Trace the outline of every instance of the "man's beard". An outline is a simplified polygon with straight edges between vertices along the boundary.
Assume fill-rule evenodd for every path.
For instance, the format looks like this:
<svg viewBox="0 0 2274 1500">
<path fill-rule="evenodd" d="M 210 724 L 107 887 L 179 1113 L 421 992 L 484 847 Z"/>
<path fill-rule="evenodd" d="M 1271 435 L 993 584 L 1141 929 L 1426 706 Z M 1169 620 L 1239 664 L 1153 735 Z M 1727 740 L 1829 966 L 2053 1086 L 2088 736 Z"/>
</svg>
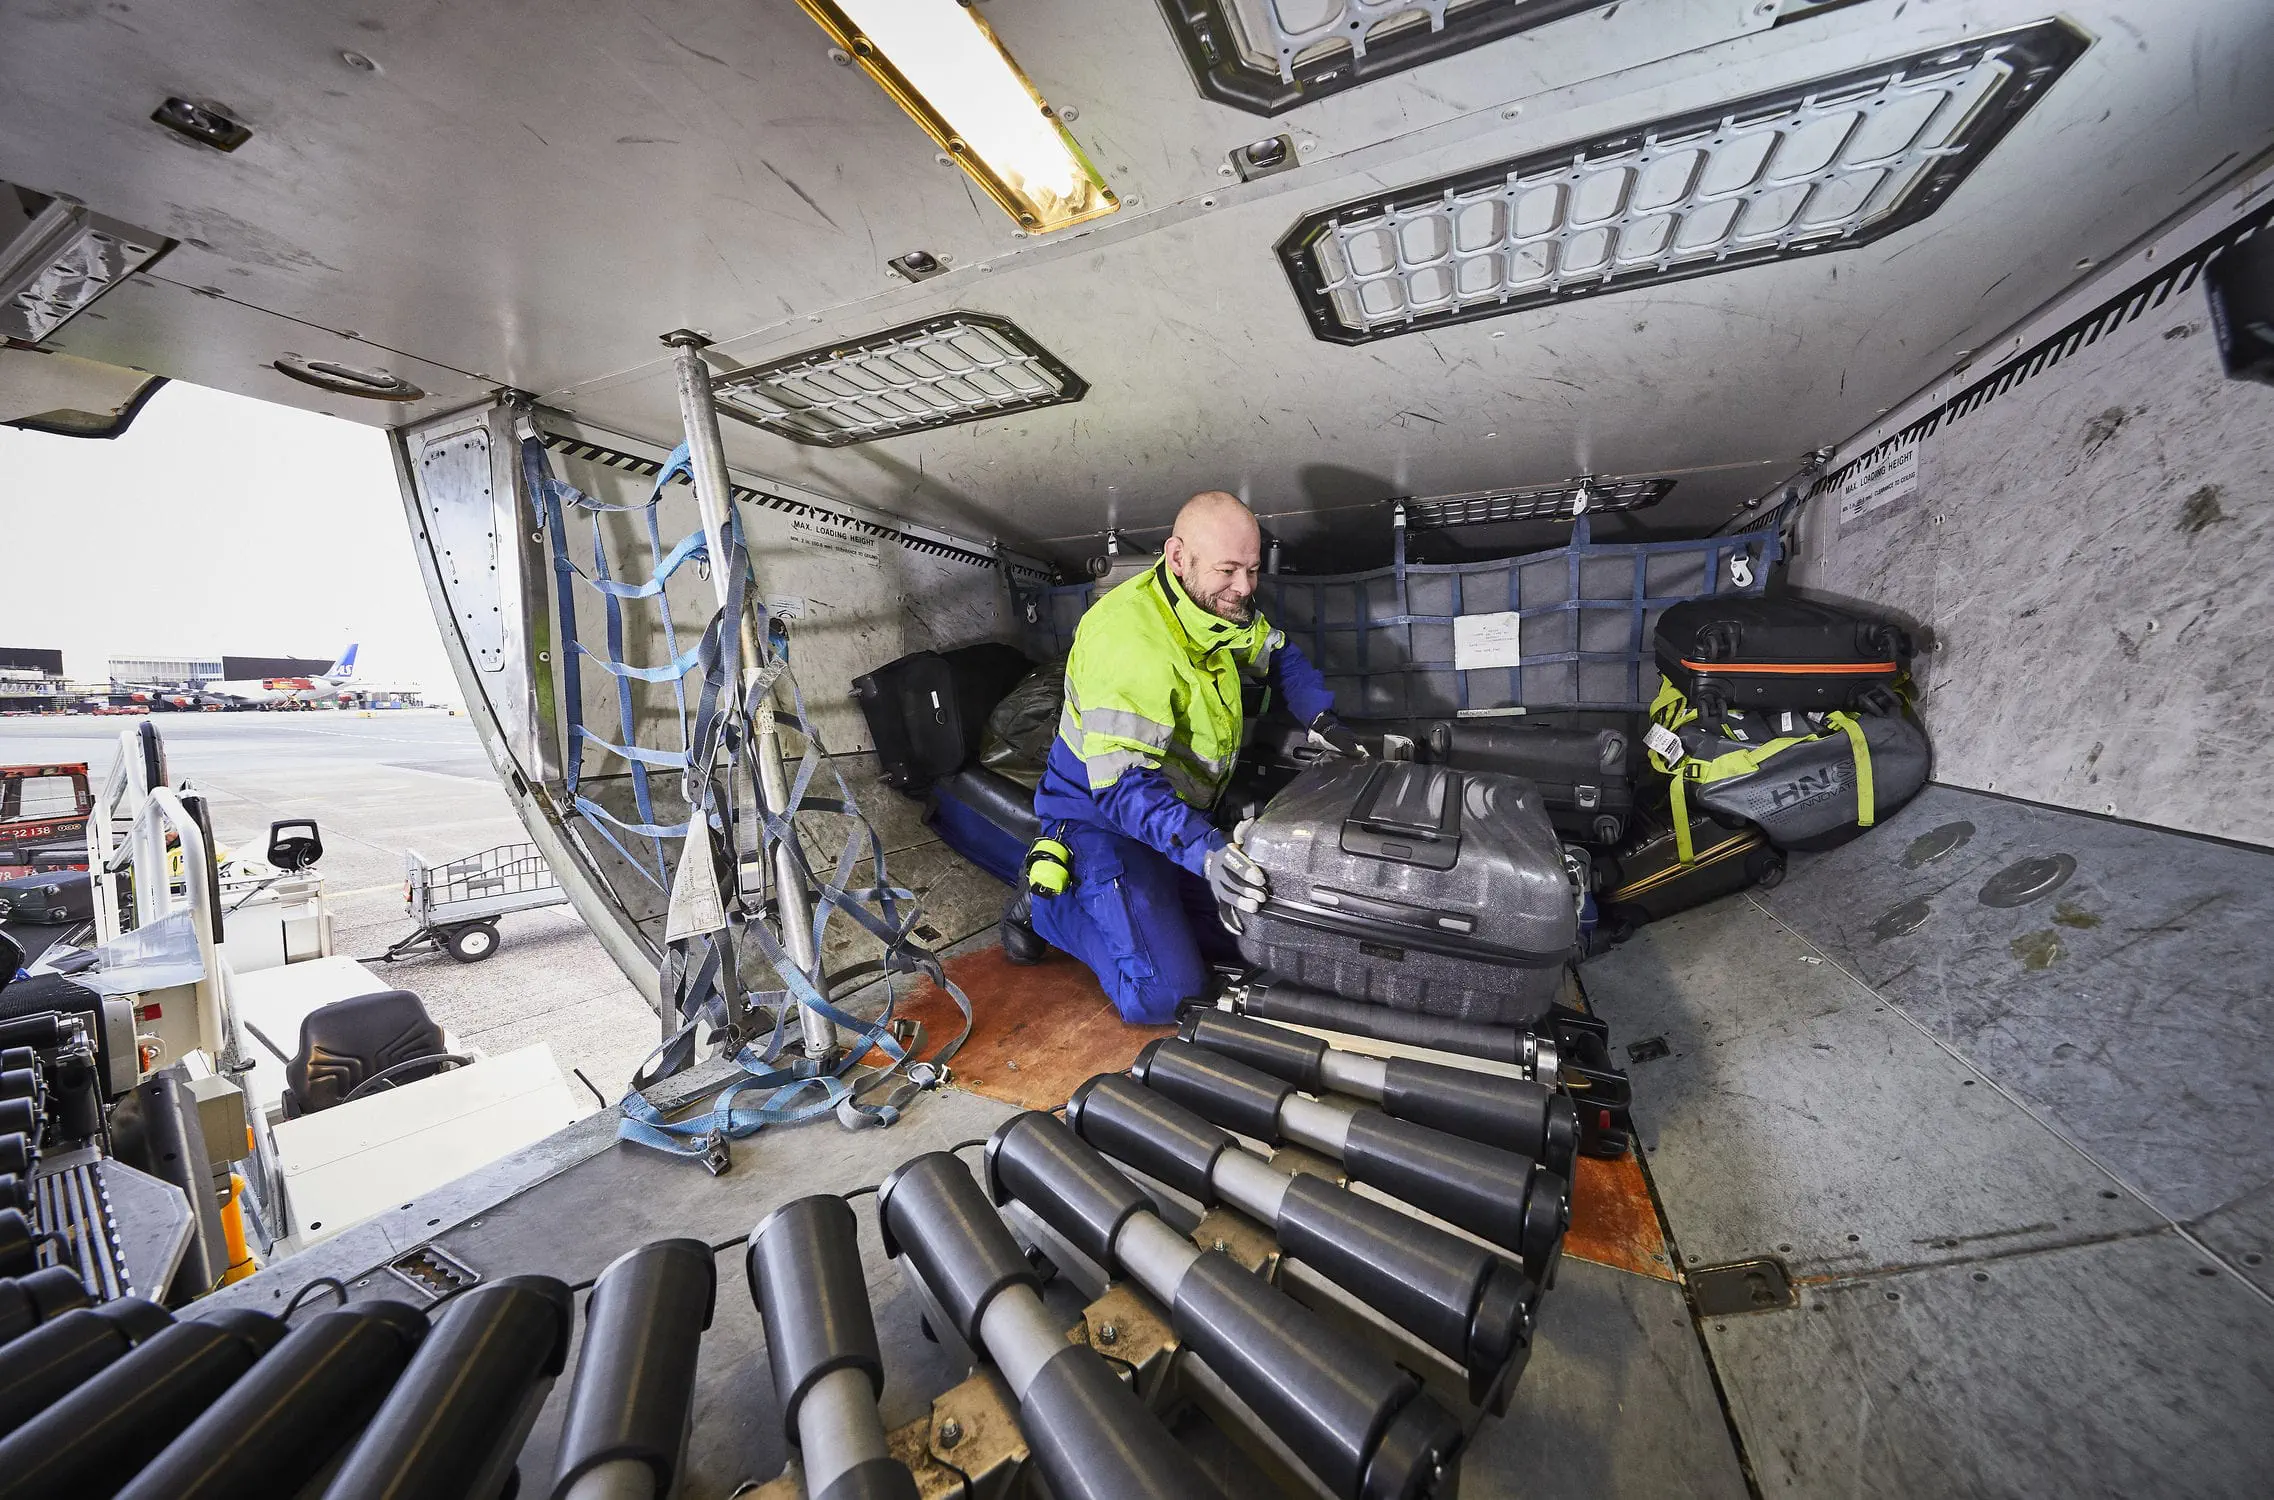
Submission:
<svg viewBox="0 0 2274 1500">
<path fill-rule="evenodd" d="M 1230 623 L 1244 626 L 1252 623 L 1255 617 L 1255 600 L 1252 594 L 1242 598 L 1235 598 L 1233 589 L 1229 586 L 1212 595 L 1206 593 L 1180 571 L 1176 575 L 1190 597 L 1207 612 Z"/>
</svg>

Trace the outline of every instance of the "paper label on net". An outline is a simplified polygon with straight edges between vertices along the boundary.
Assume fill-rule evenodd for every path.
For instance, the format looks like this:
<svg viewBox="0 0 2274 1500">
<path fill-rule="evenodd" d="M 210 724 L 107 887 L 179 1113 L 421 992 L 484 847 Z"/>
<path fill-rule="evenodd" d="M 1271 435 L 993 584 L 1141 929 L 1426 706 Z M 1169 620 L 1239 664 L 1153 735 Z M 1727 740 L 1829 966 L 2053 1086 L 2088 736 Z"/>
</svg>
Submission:
<svg viewBox="0 0 2274 1500">
<path fill-rule="evenodd" d="M 1664 761 L 1669 769 L 1686 757 L 1686 750 L 1679 736 L 1662 725 L 1653 723 L 1646 731 L 1644 736 L 1646 747 Z"/>
<path fill-rule="evenodd" d="M 1496 613 L 1458 616 L 1453 620 L 1455 669 L 1462 671 L 1520 666 L 1520 618 L 1515 611 Z"/>
</svg>

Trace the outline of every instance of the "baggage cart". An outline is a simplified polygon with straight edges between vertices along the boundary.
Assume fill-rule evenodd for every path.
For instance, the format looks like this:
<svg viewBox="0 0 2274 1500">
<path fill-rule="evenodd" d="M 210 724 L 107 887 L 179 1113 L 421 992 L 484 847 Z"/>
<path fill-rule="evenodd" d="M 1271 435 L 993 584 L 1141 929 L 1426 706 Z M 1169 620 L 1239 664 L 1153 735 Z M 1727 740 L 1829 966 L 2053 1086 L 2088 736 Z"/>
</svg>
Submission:
<svg viewBox="0 0 2274 1500">
<path fill-rule="evenodd" d="M 420 951 L 443 950 L 460 962 L 478 962 L 495 954 L 500 942 L 496 920 L 506 914 L 565 904 L 569 898 L 534 843 L 509 843 L 440 864 L 431 864 L 414 851 L 406 855 L 406 903 L 417 930 L 391 946 L 381 958 L 389 962 Z"/>
</svg>

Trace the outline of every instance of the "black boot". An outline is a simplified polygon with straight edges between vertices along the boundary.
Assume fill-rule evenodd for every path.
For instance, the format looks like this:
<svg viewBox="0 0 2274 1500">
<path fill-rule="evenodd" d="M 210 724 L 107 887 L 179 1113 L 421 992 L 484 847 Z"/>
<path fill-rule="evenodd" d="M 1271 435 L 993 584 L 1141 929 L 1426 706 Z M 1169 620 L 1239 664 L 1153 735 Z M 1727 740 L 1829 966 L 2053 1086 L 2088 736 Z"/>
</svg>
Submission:
<svg viewBox="0 0 2274 1500">
<path fill-rule="evenodd" d="M 1007 906 L 999 924 L 1000 943 L 1007 959 L 1013 964 L 1028 966 L 1040 963 L 1049 949 L 1031 925 L 1030 893 L 1021 890 Z"/>
</svg>

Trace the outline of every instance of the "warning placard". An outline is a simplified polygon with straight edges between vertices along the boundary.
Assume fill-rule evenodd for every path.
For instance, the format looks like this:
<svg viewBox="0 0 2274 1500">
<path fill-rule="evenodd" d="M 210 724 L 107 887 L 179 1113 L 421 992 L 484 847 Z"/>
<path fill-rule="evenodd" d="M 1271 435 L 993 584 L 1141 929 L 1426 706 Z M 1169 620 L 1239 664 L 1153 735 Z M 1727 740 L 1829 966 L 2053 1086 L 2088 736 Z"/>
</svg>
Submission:
<svg viewBox="0 0 2274 1500">
<path fill-rule="evenodd" d="M 822 514 L 793 515 L 789 520 L 789 538 L 794 544 L 813 550 L 877 564 L 880 554 L 880 539 L 876 535 L 853 523 Z"/>
<path fill-rule="evenodd" d="M 1919 458 L 1921 444 L 1912 442 L 1870 464 L 1860 465 L 1841 482 L 1839 512 L 1843 524 L 1915 494 L 1920 482 Z"/>
</svg>

